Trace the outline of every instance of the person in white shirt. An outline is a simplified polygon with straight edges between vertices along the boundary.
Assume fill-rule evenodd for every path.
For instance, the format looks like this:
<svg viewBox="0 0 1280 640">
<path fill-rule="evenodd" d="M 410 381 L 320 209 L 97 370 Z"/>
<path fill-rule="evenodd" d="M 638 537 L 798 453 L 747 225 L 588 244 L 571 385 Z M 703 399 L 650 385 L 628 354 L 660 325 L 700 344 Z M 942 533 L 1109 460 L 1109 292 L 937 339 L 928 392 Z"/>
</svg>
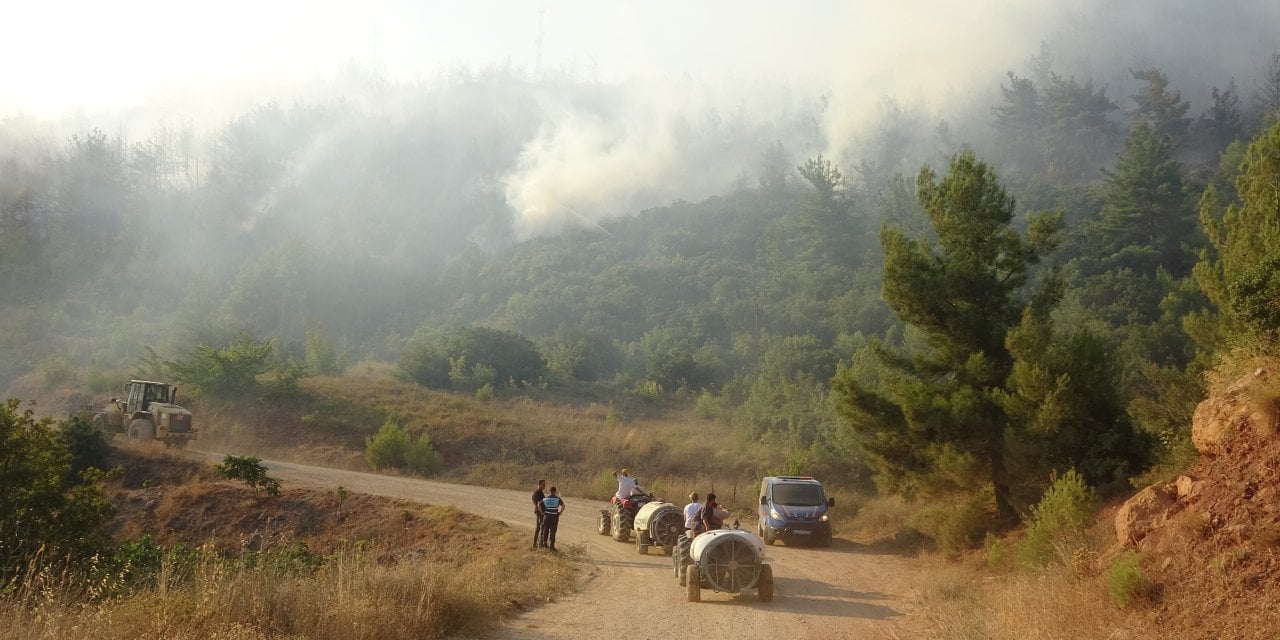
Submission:
<svg viewBox="0 0 1280 640">
<path fill-rule="evenodd" d="M 624 468 L 619 471 L 614 471 L 614 476 L 618 482 L 618 487 L 614 497 L 618 501 L 630 497 L 636 493 L 639 488 L 637 482 L 629 476 L 629 470 Z"/>
<path fill-rule="evenodd" d="M 688 537 L 692 538 L 696 534 L 700 524 L 699 514 L 702 506 L 699 502 L 699 495 L 695 492 L 691 492 L 688 497 L 690 501 L 684 508 L 683 512 L 685 523 L 685 528 L 688 532 Z"/>
</svg>

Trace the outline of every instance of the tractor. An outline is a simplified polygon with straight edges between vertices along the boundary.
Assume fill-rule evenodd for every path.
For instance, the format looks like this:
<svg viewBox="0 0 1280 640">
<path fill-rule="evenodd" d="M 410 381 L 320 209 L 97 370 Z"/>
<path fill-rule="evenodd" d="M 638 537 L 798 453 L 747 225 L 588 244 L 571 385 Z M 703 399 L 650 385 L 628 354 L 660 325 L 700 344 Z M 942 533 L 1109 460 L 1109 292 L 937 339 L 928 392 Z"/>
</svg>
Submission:
<svg viewBox="0 0 1280 640">
<path fill-rule="evenodd" d="M 628 542 L 634 527 L 634 520 L 642 507 L 653 502 L 660 502 L 651 493 L 637 493 L 626 499 L 613 499 L 608 509 L 603 509 L 599 512 L 597 531 L 600 535 L 611 535 L 618 542 Z"/>
</svg>

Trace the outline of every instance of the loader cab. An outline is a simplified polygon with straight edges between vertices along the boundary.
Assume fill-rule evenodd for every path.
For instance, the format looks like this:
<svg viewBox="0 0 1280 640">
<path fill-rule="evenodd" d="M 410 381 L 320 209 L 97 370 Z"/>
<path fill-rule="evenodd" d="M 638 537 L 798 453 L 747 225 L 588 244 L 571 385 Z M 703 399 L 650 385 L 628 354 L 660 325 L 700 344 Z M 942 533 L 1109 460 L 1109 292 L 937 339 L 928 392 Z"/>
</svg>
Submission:
<svg viewBox="0 0 1280 640">
<path fill-rule="evenodd" d="M 126 412 L 130 414 L 149 410 L 152 402 L 166 403 L 171 402 L 172 393 L 169 385 L 165 383 L 133 380 L 126 385 Z"/>
</svg>

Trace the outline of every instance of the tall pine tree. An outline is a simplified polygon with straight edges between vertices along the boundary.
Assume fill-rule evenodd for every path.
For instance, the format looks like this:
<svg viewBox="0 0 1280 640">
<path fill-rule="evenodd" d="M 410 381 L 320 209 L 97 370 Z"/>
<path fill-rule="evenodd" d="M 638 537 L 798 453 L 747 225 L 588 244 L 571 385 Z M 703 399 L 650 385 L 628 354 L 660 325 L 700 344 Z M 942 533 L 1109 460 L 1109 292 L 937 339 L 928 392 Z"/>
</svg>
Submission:
<svg viewBox="0 0 1280 640">
<path fill-rule="evenodd" d="M 838 406 L 867 452 L 881 463 L 906 467 L 934 463 L 943 457 L 966 456 L 982 468 L 991 482 L 998 514 L 1006 522 L 1014 517 L 1006 459 L 1010 417 L 1001 404 L 1015 360 L 1006 345 L 1007 333 L 1018 323 L 1026 305 L 1021 294 L 1030 269 L 1054 245 L 1061 214 L 1032 216 L 1026 238 L 1011 227 L 1016 205 L 987 166 L 968 151 L 951 160 L 949 175 L 941 179 L 928 167 L 918 177 L 918 195 L 933 228 L 934 237 L 909 237 L 901 230 L 886 227 L 881 233 L 885 253 L 884 298 L 902 321 L 922 332 L 928 352 L 911 357 L 882 351 L 882 362 L 893 371 L 880 380 L 884 394 L 865 389 L 849 375 L 838 376 L 834 386 Z"/>
</svg>

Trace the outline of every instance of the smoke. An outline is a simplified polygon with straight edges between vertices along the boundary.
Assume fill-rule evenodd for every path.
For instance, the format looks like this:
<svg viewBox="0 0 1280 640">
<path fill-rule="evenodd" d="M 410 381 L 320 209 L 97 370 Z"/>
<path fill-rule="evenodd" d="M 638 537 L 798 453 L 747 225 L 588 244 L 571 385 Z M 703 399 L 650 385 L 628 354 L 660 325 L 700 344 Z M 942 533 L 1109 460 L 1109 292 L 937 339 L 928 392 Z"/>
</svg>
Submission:
<svg viewBox="0 0 1280 640">
<path fill-rule="evenodd" d="M 757 162 L 764 146 L 785 133 L 776 129 L 778 111 L 765 117 L 743 102 L 732 104 L 703 87 L 687 83 L 650 83 L 617 89 L 608 104 L 591 109 L 581 104 L 548 104 L 541 129 L 521 150 L 515 169 L 503 179 L 507 202 L 518 214 L 515 231 L 520 238 L 557 232 L 566 225 L 590 224 L 675 200 L 697 201 L 725 191 L 732 183 L 744 179 L 743 171 Z M 780 98 L 776 96 L 764 110 L 771 111 Z"/>
<path fill-rule="evenodd" d="M 1046 52 L 1053 73 L 1092 80 L 1126 111 L 1134 86 L 1128 70 L 1160 67 L 1198 114 L 1214 85 L 1223 88 L 1234 79 L 1246 98 L 1280 44 L 1280 4 L 1270 0 L 1135 0 L 1119 3 L 1107 0 L 902 0 L 894 2 L 715 0 L 700 2 L 607 3 L 567 0 L 542 4 L 480 0 L 468 3 L 424 4 L 403 0 L 255 3 L 239 0 L 199 9 L 179 9 L 157 0 L 126 0 L 69 24 L 59 16 L 78 8 L 64 2 L 26 3 L 0 33 L 0 56 L 19 61 L 0 93 L 0 118 L 19 104 L 28 110 L 78 103 L 83 110 L 64 131 L 84 130 L 88 121 L 107 130 L 147 131 L 146 119 L 194 122 L 194 128 L 271 100 L 284 104 L 340 95 L 361 107 L 369 88 L 317 83 L 314 77 L 352 65 L 365 80 L 403 88 L 427 86 L 443 69 L 505 67 L 511 80 L 538 94 L 502 143 L 514 147 L 497 178 L 519 238 L 556 232 L 566 225 L 589 224 L 681 199 L 697 200 L 755 180 L 763 151 L 780 141 L 795 165 L 820 152 L 847 169 L 869 159 L 886 166 L 910 166 L 939 144 L 902 138 L 932 136 L 944 120 L 953 143 L 981 148 L 991 134 L 990 111 L 1007 72 L 1030 76 L 1029 60 Z M 105 124 L 98 115 L 107 103 L 125 101 Z M 500 133 L 479 132 L 475 139 L 491 143 Z"/>
</svg>

